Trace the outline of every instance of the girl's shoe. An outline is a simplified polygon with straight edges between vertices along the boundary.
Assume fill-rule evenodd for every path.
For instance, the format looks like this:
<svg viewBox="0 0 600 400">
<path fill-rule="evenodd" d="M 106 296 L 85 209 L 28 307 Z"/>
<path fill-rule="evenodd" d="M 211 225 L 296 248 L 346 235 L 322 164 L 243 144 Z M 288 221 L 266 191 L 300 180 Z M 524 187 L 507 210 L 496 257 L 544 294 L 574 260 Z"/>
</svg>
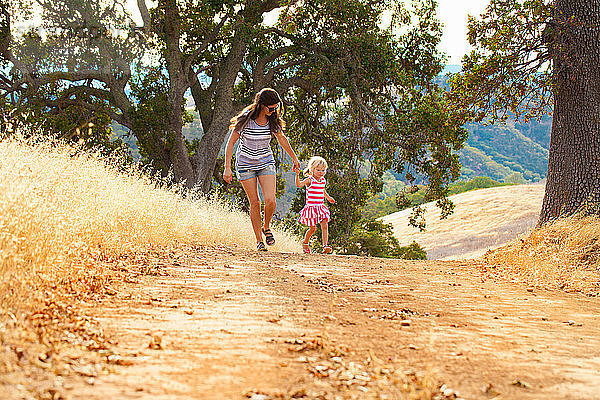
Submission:
<svg viewBox="0 0 600 400">
<path fill-rule="evenodd" d="M 263 241 L 257 243 L 257 251 L 267 251 L 267 249 Z"/>
<path fill-rule="evenodd" d="M 328 254 L 332 253 L 332 247 L 327 245 L 323 247 L 323 254 Z"/>
<path fill-rule="evenodd" d="M 310 247 L 308 243 L 301 242 L 304 254 L 310 254 L 311 252 Z"/>
</svg>

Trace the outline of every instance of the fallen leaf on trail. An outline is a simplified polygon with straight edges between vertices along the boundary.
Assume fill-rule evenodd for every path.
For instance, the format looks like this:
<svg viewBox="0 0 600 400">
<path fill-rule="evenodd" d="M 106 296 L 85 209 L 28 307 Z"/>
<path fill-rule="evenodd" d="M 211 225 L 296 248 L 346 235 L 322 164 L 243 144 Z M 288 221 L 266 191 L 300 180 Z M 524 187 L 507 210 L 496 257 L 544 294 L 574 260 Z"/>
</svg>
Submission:
<svg viewBox="0 0 600 400">
<path fill-rule="evenodd" d="M 52 357 L 52 353 L 49 351 L 47 352 L 43 352 L 38 355 L 38 359 L 41 361 L 46 363 L 49 362 L 50 358 Z"/>
<path fill-rule="evenodd" d="M 306 393 L 305 389 L 300 389 L 290 394 L 291 398 L 302 398 L 307 397 L 307 393 Z"/>
<path fill-rule="evenodd" d="M 516 380 L 511 383 L 511 384 L 518 387 L 525 388 L 530 388 L 531 386 L 527 383 L 523 381 L 519 380 Z"/>
<path fill-rule="evenodd" d="M 184 313 L 188 315 L 191 315 L 195 312 L 192 310 L 184 310 Z"/>
<path fill-rule="evenodd" d="M 267 322 L 272 323 L 277 323 L 281 320 L 278 318 L 275 317 L 267 319 Z"/>
<path fill-rule="evenodd" d="M 133 365 L 133 362 L 118 355 L 109 355 L 107 358 L 108 363 L 111 364 L 119 365 L 124 366 L 129 366 Z"/>
<path fill-rule="evenodd" d="M 449 388 L 444 384 L 439 389 L 442 394 L 448 399 L 450 398 L 452 399 L 456 399 L 458 396 L 456 392 L 453 389 Z"/>
<path fill-rule="evenodd" d="M 483 392 L 487 395 L 491 397 L 495 397 L 500 395 L 500 394 L 490 382 L 486 387 L 483 388 Z"/>
<path fill-rule="evenodd" d="M 158 335 L 152 335 L 152 337 L 148 346 L 148 348 L 157 350 L 161 350 L 164 349 L 162 343 L 162 337 Z"/>
<path fill-rule="evenodd" d="M 24 349 L 20 347 L 17 347 L 13 349 L 13 350 L 17 356 L 18 360 L 21 360 L 25 354 L 25 353 Z"/>
<path fill-rule="evenodd" d="M 569 325 L 570 326 L 583 326 L 583 324 L 581 323 L 576 323 L 576 322 L 572 320 L 568 320 L 570 321 L 563 322 Z"/>
</svg>

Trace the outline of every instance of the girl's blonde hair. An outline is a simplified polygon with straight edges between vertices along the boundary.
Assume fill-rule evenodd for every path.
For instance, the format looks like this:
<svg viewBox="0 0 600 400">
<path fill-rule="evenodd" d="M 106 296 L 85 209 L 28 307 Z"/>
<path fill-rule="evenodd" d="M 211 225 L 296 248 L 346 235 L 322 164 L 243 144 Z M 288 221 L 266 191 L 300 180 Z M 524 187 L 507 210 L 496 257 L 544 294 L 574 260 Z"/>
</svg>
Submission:
<svg viewBox="0 0 600 400">
<path fill-rule="evenodd" d="M 325 166 L 323 167 L 328 168 L 328 166 L 327 161 L 323 158 L 319 156 L 314 156 L 309 159 L 307 166 L 304 170 L 303 172 L 305 176 L 312 174 L 312 173 L 316 167 L 321 166 Z"/>
<path fill-rule="evenodd" d="M 282 118 L 283 112 L 283 104 L 279 95 L 278 92 L 270 88 L 264 88 L 256 94 L 253 103 L 246 107 L 237 115 L 230 120 L 230 129 L 239 133 L 241 133 L 249 121 L 251 119 L 255 120 L 258 116 L 260 112 L 260 105 L 270 106 L 278 104 L 279 108 L 268 117 L 271 134 L 274 135 L 285 129 L 285 124 Z"/>
</svg>

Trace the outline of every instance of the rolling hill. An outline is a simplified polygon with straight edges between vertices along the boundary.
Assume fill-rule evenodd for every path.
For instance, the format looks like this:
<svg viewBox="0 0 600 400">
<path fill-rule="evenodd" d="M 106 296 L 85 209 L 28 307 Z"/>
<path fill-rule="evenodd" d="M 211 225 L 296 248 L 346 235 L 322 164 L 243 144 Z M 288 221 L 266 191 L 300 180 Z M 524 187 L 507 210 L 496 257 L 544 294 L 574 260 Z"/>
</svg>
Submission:
<svg viewBox="0 0 600 400">
<path fill-rule="evenodd" d="M 545 179 L 547 172 L 549 137 L 551 121 L 548 117 L 540 123 L 535 121 L 519 125 L 510 120 L 505 124 L 486 125 L 480 124 L 470 124 L 466 126 L 469 136 L 464 148 L 459 151 L 462 166 L 461 173 L 461 178 L 471 178 L 477 176 L 487 176 L 495 180 L 514 183 L 536 182 Z"/>
<path fill-rule="evenodd" d="M 545 184 L 534 184 L 506 186 L 471 191 L 450 196 L 455 206 L 454 213 L 444 220 L 440 220 L 440 212 L 434 203 L 425 203 L 427 228 L 424 232 L 408 225 L 409 209 L 391 214 L 382 218 L 383 222 L 392 224 L 395 236 L 403 246 L 415 241 L 427 250 L 428 259 L 457 259 L 478 257 L 491 248 L 497 247 L 533 228 L 536 224 L 543 197 Z"/>
</svg>

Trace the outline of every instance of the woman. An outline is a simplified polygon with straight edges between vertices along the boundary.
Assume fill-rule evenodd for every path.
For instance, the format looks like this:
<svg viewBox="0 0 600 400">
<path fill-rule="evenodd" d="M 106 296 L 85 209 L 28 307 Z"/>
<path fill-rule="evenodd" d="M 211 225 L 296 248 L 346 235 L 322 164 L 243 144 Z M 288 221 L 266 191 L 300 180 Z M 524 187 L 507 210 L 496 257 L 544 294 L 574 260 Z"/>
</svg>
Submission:
<svg viewBox="0 0 600 400">
<path fill-rule="evenodd" d="M 274 89 L 266 88 L 256 94 L 253 103 L 245 108 L 241 113 L 231 119 L 231 133 L 226 147 L 223 177 L 226 182 L 231 183 L 233 177 L 231 166 L 231 161 L 234 144 L 241 138 L 236 154 L 236 176 L 241 182 L 250 204 L 250 219 L 256 238 L 258 251 L 267 251 L 262 237 L 264 233 L 267 245 L 275 245 L 275 239 L 270 229 L 270 225 L 276 206 L 275 194 L 276 184 L 276 178 L 275 161 L 270 146 L 271 137 L 275 136 L 282 147 L 289 155 L 293 163 L 293 172 L 300 171 L 300 164 L 286 137 L 283 132 L 285 125 L 281 117 L 282 111 L 282 103 L 279 95 Z M 265 204 L 264 219 L 264 224 L 261 224 L 261 205 L 258 193 L 258 186 L 259 182 L 261 187 Z"/>
</svg>

